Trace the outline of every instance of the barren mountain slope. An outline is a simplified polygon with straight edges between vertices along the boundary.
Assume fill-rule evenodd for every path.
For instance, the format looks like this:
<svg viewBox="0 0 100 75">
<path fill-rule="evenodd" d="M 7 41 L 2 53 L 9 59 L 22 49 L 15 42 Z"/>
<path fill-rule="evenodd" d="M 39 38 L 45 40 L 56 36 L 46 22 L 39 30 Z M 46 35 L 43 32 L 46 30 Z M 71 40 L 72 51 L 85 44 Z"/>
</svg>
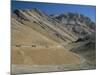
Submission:
<svg viewBox="0 0 100 75">
<path fill-rule="evenodd" d="M 77 40 L 78 37 L 77 37 L 70 32 L 64 29 L 65 28 L 60 25 L 55 21 L 53 22 L 55 23 L 53 23 L 51 18 L 45 15 L 36 9 L 30 10 L 26 9 L 28 10 L 15 10 L 13 16 L 17 18 L 16 19 L 22 23 L 22 24 L 27 25 L 29 26 L 27 27 L 30 27 L 35 30 L 39 32 L 49 38 L 52 39 L 57 42 L 62 43 L 60 42 L 65 42 L 66 40 L 66 43 L 71 42 Z"/>
<path fill-rule="evenodd" d="M 75 61 L 78 63 L 80 63 L 80 59 L 79 56 L 76 55 L 76 54 L 69 52 L 65 50 L 64 49 L 61 45 L 60 47 L 60 44 L 45 36 L 41 34 L 39 33 L 41 32 L 38 32 L 30 27 L 29 27 L 26 25 L 22 24 L 16 20 L 17 19 L 12 18 L 12 64 L 19 64 L 20 61 L 20 64 L 25 65 L 23 64 L 28 65 L 30 65 L 31 62 L 31 65 L 37 65 L 35 64 L 39 65 L 39 63 L 42 64 L 40 63 L 45 64 L 56 64 L 75 63 Z M 58 60 L 57 62 L 57 58 L 59 58 Z M 40 62 L 37 62 L 38 61 Z M 38 63 L 35 63 L 36 62 Z"/>
<path fill-rule="evenodd" d="M 86 69 L 92 68 L 88 65 L 85 65 L 87 61 L 88 60 L 87 56 L 89 55 L 91 56 L 95 54 L 87 54 L 90 52 L 91 46 L 90 48 L 86 48 L 84 47 L 87 47 L 87 43 L 91 42 L 92 39 L 94 43 L 95 42 L 95 38 L 93 37 L 93 40 L 91 36 L 96 36 L 95 35 L 95 27 L 94 29 L 90 27 L 86 24 L 79 21 L 78 20 L 74 22 L 75 21 L 70 21 L 70 23 L 66 22 L 65 23 L 66 19 L 63 20 L 65 20 L 63 23 L 62 18 L 62 16 L 60 20 L 58 17 L 60 16 L 56 16 L 56 18 L 54 15 L 50 16 L 41 11 L 37 9 L 27 9 L 23 10 L 21 9 L 17 9 L 13 11 L 12 10 L 11 25 L 11 29 L 12 27 L 11 34 L 12 39 L 11 44 L 12 42 L 11 46 L 12 50 L 11 49 L 12 55 L 12 69 L 13 67 L 12 73 L 21 73 L 36 72 L 40 71 L 41 72 L 55 70 L 53 71 L 63 70 L 61 69 L 66 70 L 80 69 L 84 69 L 84 67 L 86 67 Z M 93 66 L 95 63 L 94 57 L 92 57 L 94 58 L 88 61 L 90 62 L 92 60 L 93 63 L 94 61 Z M 94 48 L 93 47 L 93 52 L 95 52 Z M 84 52 L 85 49 L 88 51 L 86 52 Z M 43 68 L 41 70 L 41 66 L 45 68 Z M 82 48 L 82 49 L 79 48 L 83 47 Z M 60 66 L 60 68 L 57 67 Z M 85 64 L 83 64 L 84 62 Z M 31 67 L 32 66 L 34 67 Z M 50 67 L 50 70 L 49 69 Z M 52 70 L 51 69 L 52 67 Z"/>
<path fill-rule="evenodd" d="M 61 24 L 68 30 L 74 34 L 81 38 L 84 38 L 85 36 L 95 34 L 95 28 L 96 28 L 95 24 L 90 18 L 85 16 L 81 14 L 68 12 L 67 13 L 63 13 L 58 15 L 51 15 L 51 18 L 55 20 L 56 20 Z"/>
<path fill-rule="evenodd" d="M 67 45 L 67 44 L 62 45 L 67 49 L 78 54 L 84 58 L 85 58 L 87 65 L 91 67 L 92 65 L 95 69 L 96 61 L 96 45 L 95 47 L 96 41 L 96 26 L 95 22 L 93 22 L 90 18 L 85 16 L 81 14 L 68 12 L 69 13 L 65 13 L 57 15 L 51 15 L 51 18 L 58 21 L 60 25 L 61 24 L 62 24 L 64 28 L 65 27 L 67 31 L 68 29 L 70 33 L 71 32 L 77 36 L 78 38 L 78 40 L 76 41 L 74 41 Z"/>
</svg>

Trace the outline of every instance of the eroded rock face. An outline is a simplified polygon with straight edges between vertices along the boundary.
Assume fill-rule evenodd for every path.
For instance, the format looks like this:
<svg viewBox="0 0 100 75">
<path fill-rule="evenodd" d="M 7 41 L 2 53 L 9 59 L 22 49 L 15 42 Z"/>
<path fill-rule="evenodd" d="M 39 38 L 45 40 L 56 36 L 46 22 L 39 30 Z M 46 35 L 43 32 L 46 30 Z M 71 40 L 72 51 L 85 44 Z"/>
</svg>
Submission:
<svg viewBox="0 0 100 75">
<path fill-rule="evenodd" d="M 55 67 L 55 70 L 53 69 L 55 71 L 58 71 L 62 69 L 63 67 L 63 70 L 83 69 L 94 69 L 95 67 L 95 27 L 95 23 L 92 22 L 89 18 L 82 15 L 77 14 L 73 13 L 70 13 L 58 15 L 55 16 L 55 15 L 50 16 L 41 11 L 37 9 L 28 9 L 22 10 L 17 9 L 12 12 L 11 23 L 11 28 L 12 28 L 11 32 L 12 42 L 11 40 L 12 46 L 11 44 L 12 50 L 11 49 L 12 55 L 12 65 L 16 66 L 17 67 L 13 67 L 12 73 L 20 73 L 19 70 L 21 69 L 23 73 L 35 72 L 38 72 L 35 65 L 37 65 L 38 68 L 40 72 L 42 72 L 41 67 L 41 66 L 45 65 L 43 72 L 47 69 L 49 70 L 47 71 L 52 71 L 52 70 L 48 68 L 51 66 Z M 32 70 L 30 71 L 29 69 L 27 72 L 23 67 L 30 69 L 29 68 Z M 87 58 L 87 56 L 94 56 L 93 58 Z M 93 51 L 90 55 L 89 52 L 92 50 Z M 60 69 L 56 69 L 59 67 L 56 66 L 60 66 Z M 91 41 L 94 44 L 92 45 L 91 46 Z M 20 66 L 20 67 L 17 66 L 21 65 Z M 34 67 L 30 67 L 31 66 L 32 66 Z M 62 64 L 62 68 L 61 66 Z M 91 66 L 92 64 L 92 68 Z M 39 67 L 40 65 L 40 69 Z M 48 65 L 49 67 L 47 67 Z M 91 63 L 92 62 L 94 63 Z M 68 66 L 69 65 L 71 66 Z"/>
<path fill-rule="evenodd" d="M 78 36 L 90 35 L 88 34 L 92 35 L 90 34 L 95 33 L 95 30 L 96 26 L 94 22 L 92 21 L 91 20 L 91 19 L 81 14 L 75 13 L 74 13 L 68 12 L 70 13 L 66 13 L 55 16 L 56 15 L 51 15 L 52 18 L 57 20 L 62 24 L 68 29 L 75 34 L 80 35 Z"/>
</svg>

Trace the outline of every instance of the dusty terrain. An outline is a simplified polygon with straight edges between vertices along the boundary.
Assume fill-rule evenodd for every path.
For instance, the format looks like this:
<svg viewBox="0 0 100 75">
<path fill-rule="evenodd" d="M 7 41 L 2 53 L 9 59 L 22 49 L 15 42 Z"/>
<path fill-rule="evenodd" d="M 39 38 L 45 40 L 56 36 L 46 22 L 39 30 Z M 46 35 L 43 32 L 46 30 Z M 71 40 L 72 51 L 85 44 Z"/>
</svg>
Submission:
<svg viewBox="0 0 100 75">
<path fill-rule="evenodd" d="M 27 65 L 35 65 L 33 64 L 38 65 L 53 65 L 68 64 L 79 64 L 80 62 L 80 57 L 71 52 L 67 51 L 62 48 L 14 48 L 16 47 L 12 48 L 13 49 L 12 54 L 13 58 L 12 56 L 12 62 L 13 64 L 17 64 L 22 65 L 20 64 Z M 19 57 L 21 58 L 18 58 Z"/>
</svg>

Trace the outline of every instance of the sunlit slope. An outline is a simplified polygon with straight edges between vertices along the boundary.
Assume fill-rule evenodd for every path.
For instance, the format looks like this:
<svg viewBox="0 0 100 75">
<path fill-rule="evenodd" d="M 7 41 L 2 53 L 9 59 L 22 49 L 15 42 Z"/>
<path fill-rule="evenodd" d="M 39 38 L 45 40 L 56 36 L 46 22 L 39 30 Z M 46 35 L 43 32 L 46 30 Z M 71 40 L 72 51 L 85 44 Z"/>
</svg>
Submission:
<svg viewBox="0 0 100 75">
<path fill-rule="evenodd" d="M 17 20 L 13 19 L 12 20 L 12 32 L 11 30 L 12 34 L 11 37 L 12 35 L 12 45 L 27 45 L 25 46 L 32 45 L 40 46 L 45 45 L 43 46 L 50 45 L 48 46 L 52 45 L 53 46 L 58 44 L 54 41 L 42 35 L 38 32 L 29 27 L 18 22 Z"/>
<path fill-rule="evenodd" d="M 59 25 L 58 21 L 57 23 L 55 20 L 53 24 L 51 17 L 50 19 L 47 15 L 44 15 L 41 11 L 41 13 L 35 9 L 33 10 L 15 10 L 12 14 L 12 22 L 11 28 L 12 28 L 11 32 L 12 42 L 12 60 L 12 64 L 18 65 L 51 65 L 68 64 L 79 64 L 81 63 L 80 58 L 78 55 L 68 51 L 62 47 L 64 46 L 60 45 L 63 43 L 69 43 L 73 41 L 76 41 L 78 37 L 74 35 L 70 32 L 60 25 Z"/>
<path fill-rule="evenodd" d="M 66 64 L 70 65 L 73 64 L 71 65 L 80 64 L 80 57 L 77 55 L 71 52 L 67 51 L 62 48 L 55 48 L 57 47 L 53 48 L 30 48 L 32 47 L 28 48 L 22 47 L 23 48 L 12 47 L 12 64 L 21 65 L 59 65 Z"/>
<path fill-rule="evenodd" d="M 38 32 L 39 32 L 43 35 L 59 43 L 63 43 L 64 42 L 68 43 L 74 41 L 75 41 L 79 38 L 77 36 L 73 35 L 74 34 L 70 32 L 63 27 L 61 26 L 62 25 L 52 19 L 46 15 L 45 15 L 40 11 L 36 9 L 32 9 L 34 10 L 16 10 L 13 15 L 12 17 L 13 17 L 18 21 L 24 25 L 28 26 L 29 27 L 30 27 Z"/>
</svg>

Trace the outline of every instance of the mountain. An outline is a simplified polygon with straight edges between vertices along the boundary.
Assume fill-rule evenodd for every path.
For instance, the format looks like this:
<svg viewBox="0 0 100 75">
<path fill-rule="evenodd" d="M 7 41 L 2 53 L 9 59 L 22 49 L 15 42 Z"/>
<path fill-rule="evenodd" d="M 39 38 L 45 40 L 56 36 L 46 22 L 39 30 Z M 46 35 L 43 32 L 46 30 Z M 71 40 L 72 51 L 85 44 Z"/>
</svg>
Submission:
<svg viewBox="0 0 100 75">
<path fill-rule="evenodd" d="M 56 20 L 62 25 L 67 29 L 65 30 L 69 30 L 69 32 L 72 32 L 75 36 L 76 34 L 78 38 L 79 39 L 70 44 L 66 46 L 65 44 L 65 48 L 70 47 L 69 49 L 73 52 L 74 52 L 80 55 L 86 59 L 88 61 L 86 61 L 90 66 L 92 63 L 92 66 L 95 66 L 96 60 L 95 61 L 96 57 L 96 54 L 95 56 L 96 52 L 96 48 L 95 43 L 96 39 L 95 35 L 96 37 L 96 24 L 88 17 L 81 14 L 68 12 L 69 13 L 58 14 L 60 15 L 50 15 L 52 19 Z"/>
<path fill-rule="evenodd" d="M 13 71 L 11 72 L 18 73 L 22 73 L 25 71 L 29 72 L 30 68 L 32 68 L 32 72 L 37 72 L 39 71 L 35 69 L 39 69 L 41 73 L 42 72 L 46 70 L 50 71 L 49 70 L 49 68 L 52 67 L 52 70 L 56 71 L 64 69 L 64 70 L 83 69 L 84 69 L 85 66 L 85 69 L 93 69 L 95 68 L 95 57 L 94 57 L 90 60 L 87 59 L 87 56 L 95 56 L 95 33 L 96 35 L 95 28 L 95 23 L 90 20 L 89 18 L 79 14 L 73 13 L 69 13 L 57 15 L 49 15 L 42 11 L 38 9 L 15 9 L 17 10 L 13 10 L 11 14 L 11 42 L 12 62 L 11 60 L 13 67 L 12 65 Z M 45 65 L 45 67 L 41 69 L 39 68 L 42 66 Z M 90 66 L 91 62 L 90 61 L 93 61 L 92 65 L 93 67 Z M 92 49 L 93 53 L 91 54 L 89 53 Z M 25 68 L 25 66 L 23 68 L 23 65 L 24 65 L 29 66 Z M 87 61 L 89 61 L 90 62 L 88 64 Z M 40 67 L 36 67 L 37 65 Z M 22 68 L 24 69 L 20 69 L 22 70 L 19 69 Z M 82 61 L 85 60 L 84 62 Z M 50 67 L 47 66 L 49 65 Z M 54 66 L 57 65 L 56 67 Z M 60 69 L 59 67 L 60 64 Z M 88 46 L 90 47 L 87 47 Z M 19 66 L 20 65 L 22 66 Z M 35 68 L 34 66 L 35 65 Z M 31 67 L 32 66 L 34 67 Z M 66 67 L 68 68 L 65 68 Z"/>
<path fill-rule="evenodd" d="M 61 14 L 56 16 L 55 15 L 51 15 L 51 18 L 55 19 L 59 21 L 59 23 L 63 24 L 66 28 L 67 29 L 72 32 L 76 35 L 79 35 L 77 36 L 82 37 L 83 35 L 83 37 L 87 35 L 92 35 L 90 34 L 95 33 L 95 27 L 96 29 L 95 25 L 96 26 L 94 22 L 92 21 L 91 20 L 91 19 L 81 14 L 68 12 L 68 13 Z"/>
</svg>

